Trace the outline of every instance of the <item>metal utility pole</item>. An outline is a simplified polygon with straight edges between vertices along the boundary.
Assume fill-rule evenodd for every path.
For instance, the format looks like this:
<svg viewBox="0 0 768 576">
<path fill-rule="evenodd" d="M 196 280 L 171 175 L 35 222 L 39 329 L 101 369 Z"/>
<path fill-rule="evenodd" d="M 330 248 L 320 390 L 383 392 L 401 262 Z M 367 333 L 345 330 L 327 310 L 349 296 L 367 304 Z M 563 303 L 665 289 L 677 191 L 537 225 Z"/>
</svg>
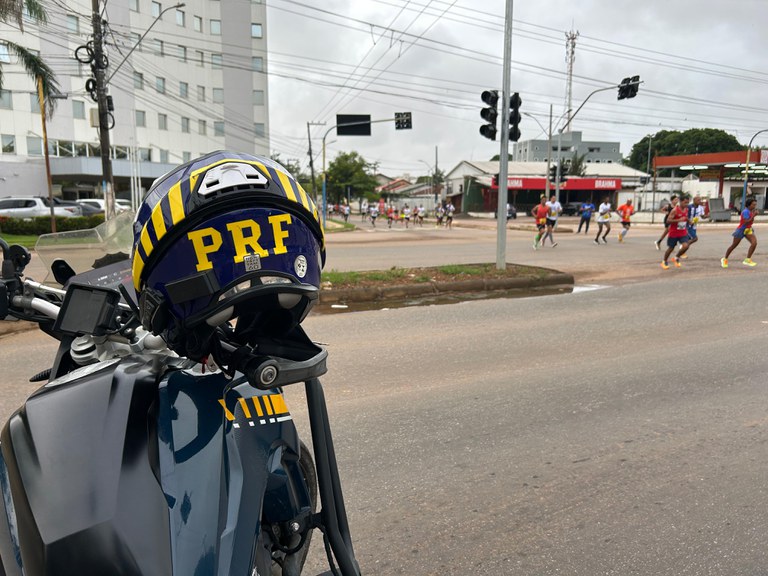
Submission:
<svg viewBox="0 0 768 576">
<path fill-rule="evenodd" d="M 575 51 L 576 41 L 580 32 L 571 30 L 570 32 L 565 32 L 566 40 L 566 52 L 567 74 L 566 97 L 566 105 L 567 123 L 570 123 L 572 118 L 571 114 L 572 108 L 572 90 L 573 68 L 575 60 Z"/>
<path fill-rule="evenodd" d="M 115 212 L 113 173 L 111 157 L 110 126 L 110 117 L 108 107 L 106 73 L 106 60 L 103 48 L 103 32 L 99 4 L 99 0 L 92 0 L 93 55 L 92 67 L 96 85 L 96 98 L 98 106 L 99 130 L 102 170 L 102 189 L 104 193 L 105 205 L 105 219 L 114 218 Z"/>
<path fill-rule="evenodd" d="M 315 174 L 314 167 L 314 156 L 312 150 L 311 138 L 310 129 L 311 126 L 323 126 L 327 123 L 307 122 L 308 139 L 309 147 L 309 165 L 311 174 L 312 186 L 312 193 L 317 199 L 317 190 Z"/>
<path fill-rule="evenodd" d="M 513 14 L 513 0 L 506 0 L 506 7 L 504 42 L 502 92 L 501 103 L 501 120 L 500 157 L 497 206 L 497 236 L 496 269 L 501 270 L 506 270 L 506 207 L 508 191 L 508 172 L 509 138 L 510 128 L 509 124 L 511 91 L 510 87 Z"/>
</svg>

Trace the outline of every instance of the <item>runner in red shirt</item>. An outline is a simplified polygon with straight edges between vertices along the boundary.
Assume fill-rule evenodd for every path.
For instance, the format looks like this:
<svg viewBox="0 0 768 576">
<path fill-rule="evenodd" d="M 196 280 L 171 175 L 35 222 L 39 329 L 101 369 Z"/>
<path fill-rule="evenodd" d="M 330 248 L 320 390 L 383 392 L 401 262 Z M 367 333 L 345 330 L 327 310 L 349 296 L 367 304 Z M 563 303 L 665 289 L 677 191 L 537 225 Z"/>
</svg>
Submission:
<svg viewBox="0 0 768 576">
<path fill-rule="evenodd" d="M 669 233 L 667 239 L 667 247 L 661 266 L 665 270 L 669 268 L 668 259 L 678 242 L 681 246 L 676 256 L 675 261 L 675 266 L 681 268 L 680 258 L 687 250 L 689 246 L 688 241 L 687 223 L 688 205 L 690 201 L 690 196 L 682 196 L 678 205 L 673 208 L 670 213 L 668 219 L 669 225 Z"/>
<path fill-rule="evenodd" d="M 619 242 L 623 244 L 625 236 L 628 232 L 631 225 L 630 218 L 634 214 L 635 210 L 632 204 L 632 200 L 628 199 L 625 204 L 618 207 L 617 211 L 621 218 L 621 224 L 623 228 L 618 237 Z"/>
<path fill-rule="evenodd" d="M 533 245 L 533 249 L 537 250 L 547 225 L 547 216 L 549 212 L 549 208 L 546 204 L 546 196 L 541 196 L 540 204 L 535 206 L 532 210 L 531 213 L 535 220 L 538 232 Z"/>
</svg>

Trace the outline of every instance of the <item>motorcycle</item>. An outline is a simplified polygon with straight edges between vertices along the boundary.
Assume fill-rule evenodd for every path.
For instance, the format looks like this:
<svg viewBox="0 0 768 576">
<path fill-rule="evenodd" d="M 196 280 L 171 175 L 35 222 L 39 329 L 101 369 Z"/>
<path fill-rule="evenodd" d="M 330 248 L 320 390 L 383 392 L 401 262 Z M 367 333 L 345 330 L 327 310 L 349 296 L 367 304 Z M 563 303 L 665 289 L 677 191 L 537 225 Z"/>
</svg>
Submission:
<svg viewBox="0 0 768 576">
<path fill-rule="evenodd" d="M 32 377 L 31 381 L 46 382 L 9 418 L 0 435 L 0 576 L 84 575 L 297 576 L 302 572 L 314 529 L 321 530 L 332 574 L 358 576 L 322 385 L 318 377 L 326 372 L 327 350 L 309 340 L 300 325 L 292 343 L 261 343 L 259 356 L 229 374 L 214 364 L 196 363 L 169 350 L 162 339 L 143 329 L 130 280 L 131 213 L 125 213 L 93 230 L 44 235 L 35 248 L 62 289 L 23 276 L 32 254 L 24 248 L 0 240 L 3 256 L 0 278 L 0 317 L 32 321 L 60 343 L 51 368 Z M 281 388 L 301 381 L 305 386 L 313 455 L 299 437 Z"/>
</svg>

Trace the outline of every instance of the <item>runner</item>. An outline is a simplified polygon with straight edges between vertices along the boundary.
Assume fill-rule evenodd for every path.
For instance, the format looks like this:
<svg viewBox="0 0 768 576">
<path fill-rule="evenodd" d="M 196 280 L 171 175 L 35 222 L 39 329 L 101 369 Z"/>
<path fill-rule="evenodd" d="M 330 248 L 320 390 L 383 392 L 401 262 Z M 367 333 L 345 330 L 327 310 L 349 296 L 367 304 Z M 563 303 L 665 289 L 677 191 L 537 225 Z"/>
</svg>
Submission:
<svg viewBox="0 0 768 576">
<path fill-rule="evenodd" d="M 610 223 L 611 209 L 610 198 L 605 197 L 599 207 L 596 221 L 598 225 L 598 231 L 593 243 L 600 245 L 599 244 L 599 240 L 604 227 L 605 227 L 605 232 L 602 237 L 603 243 L 607 244 L 607 237 L 611 228 Z"/>
<path fill-rule="evenodd" d="M 537 205 L 532 209 L 531 213 L 534 218 L 537 229 L 537 234 L 533 246 L 534 251 L 538 249 L 540 241 L 543 247 L 543 239 L 547 225 L 546 220 L 549 212 L 549 208 L 547 205 L 546 196 L 541 195 L 540 204 Z"/>
<path fill-rule="evenodd" d="M 548 236 L 550 239 L 552 249 L 559 244 L 554 241 L 554 230 L 556 227 L 558 218 L 562 210 L 562 205 L 556 200 L 556 195 L 552 195 L 546 205 L 549 210 L 546 220 L 546 233 L 540 245 L 543 247 Z"/>
<path fill-rule="evenodd" d="M 623 243 L 625 237 L 629 230 L 631 225 L 630 218 L 634 214 L 635 210 L 632 204 L 632 200 L 628 199 L 624 204 L 618 207 L 617 211 L 621 218 L 621 224 L 623 228 L 618 237 L 619 242 Z"/>
<path fill-rule="evenodd" d="M 661 236 L 658 240 L 654 242 L 657 250 L 660 250 L 660 244 L 668 234 L 669 230 L 668 216 L 674 207 L 677 206 L 679 200 L 677 195 L 672 195 L 670 198 L 670 203 L 662 207 L 661 211 L 665 213 L 664 220 L 664 224 L 665 228 Z"/>
<path fill-rule="evenodd" d="M 452 229 L 452 225 L 453 215 L 455 211 L 455 208 L 451 201 L 449 200 L 446 205 L 445 210 L 446 226 L 448 229 Z"/>
<path fill-rule="evenodd" d="M 403 211 L 403 216 L 405 224 L 405 225 L 406 230 L 409 226 L 409 224 L 411 216 L 411 210 L 407 202 L 404 206 Z"/>
<path fill-rule="evenodd" d="M 373 227 L 375 228 L 376 224 L 376 218 L 378 217 L 379 213 L 378 205 L 374 203 L 371 203 L 369 207 L 370 215 L 370 220 Z"/>
<path fill-rule="evenodd" d="M 438 228 L 442 226 L 445 212 L 444 204 L 440 203 L 437 207 L 435 212 L 436 222 L 435 227 Z"/>
<path fill-rule="evenodd" d="M 700 196 L 696 195 L 688 208 L 688 217 L 687 228 L 689 249 L 692 244 L 698 241 L 697 230 L 697 225 L 698 223 L 704 215 L 704 206 L 701 204 L 702 200 Z M 687 258 L 688 254 L 683 254 L 681 258 Z"/>
<path fill-rule="evenodd" d="M 721 259 L 721 265 L 724 269 L 728 267 L 728 258 L 732 252 L 739 244 L 743 238 L 747 238 L 750 245 L 748 250 L 747 257 L 742 263 L 748 266 L 753 267 L 757 265 L 751 258 L 757 246 L 757 240 L 752 228 L 756 212 L 756 208 L 757 202 L 755 198 L 748 197 L 745 202 L 746 208 L 741 212 L 739 225 L 732 235 L 734 238 L 731 245 L 727 250 L 724 258 Z"/>
<path fill-rule="evenodd" d="M 423 222 L 426 212 L 425 208 L 424 208 L 423 204 L 420 204 L 418 208 L 418 223 L 420 227 L 423 227 Z"/>
<path fill-rule="evenodd" d="M 387 220 L 388 228 L 392 229 L 391 228 L 393 222 L 395 218 L 395 210 L 394 205 L 390 204 L 387 210 Z"/>
<path fill-rule="evenodd" d="M 688 196 L 683 196 L 680 201 L 671 211 L 668 218 L 669 226 L 667 241 L 667 247 L 661 265 L 662 269 L 669 269 L 668 259 L 678 242 L 681 247 L 678 252 L 675 259 L 675 265 L 678 269 L 682 266 L 680 262 L 681 256 L 685 254 L 689 246 L 687 241 L 688 237 L 687 227 L 688 215 L 688 206 L 690 199 Z"/>
</svg>

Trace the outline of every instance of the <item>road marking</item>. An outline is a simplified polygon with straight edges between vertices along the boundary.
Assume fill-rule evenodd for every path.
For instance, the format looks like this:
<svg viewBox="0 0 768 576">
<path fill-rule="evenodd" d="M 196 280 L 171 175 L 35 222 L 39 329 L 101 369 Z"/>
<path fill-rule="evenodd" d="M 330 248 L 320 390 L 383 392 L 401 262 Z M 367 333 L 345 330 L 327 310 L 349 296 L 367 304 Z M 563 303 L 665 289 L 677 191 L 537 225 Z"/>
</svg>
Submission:
<svg viewBox="0 0 768 576">
<path fill-rule="evenodd" d="M 574 286 L 572 293 L 576 293 L 593 291 L 597 290 L 606 289 L 611 287 L 607 285 L 603 285 L 589 284 L 591 285 Z"/>
</svg>

